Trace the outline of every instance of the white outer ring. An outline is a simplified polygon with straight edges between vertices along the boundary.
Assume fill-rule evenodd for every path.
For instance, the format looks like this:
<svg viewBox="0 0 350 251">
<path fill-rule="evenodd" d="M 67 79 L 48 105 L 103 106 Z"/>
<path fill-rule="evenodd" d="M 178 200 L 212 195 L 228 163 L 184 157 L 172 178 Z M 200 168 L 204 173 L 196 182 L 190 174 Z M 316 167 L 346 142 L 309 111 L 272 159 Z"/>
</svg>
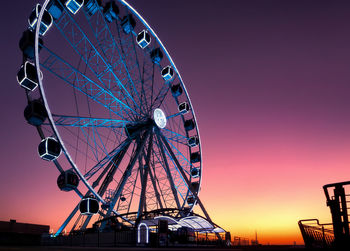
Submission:
<svg viewBox="0 0 350 251">
<path fill-rule="evenodd" d="M 39 80 L 39 84 L 41 96 L 43 98 L 44 104 L 47 110 L 48 118 L 56 136 L 60 143 L 63 151 L 67 158 L 69 162 L 77 173 L 78 175 L 86 186 L 94 195 L 100 202 L 104 204 L 106 203 L 100 195 L 93 189 L 89 183 L 82 174 L 75 164 L 67 150 L 62 139 L 59 134 L 55 124 L 50 110 L 47 101 L 41 77 Z M 124 0 L 119 0 L 131 10 L 142 22 L 157 40 L 160 45 L 165 52 L 168 59 L 176 71 L 184 89 L 187 98 L 192 108 L 193 107 L 191 101 L 184 83 L 180 74 L 175 64 L 170 55 L 159 38 L 153 30 L 138 12 Z M 40 76 L 39 51 L 39 47 L 38 43 L 36 43 L 39 39 L 39 33 L 40 25 L 36 25 L 35 33 L 35 63 L 37 71 L 38 76 Z M 50 0 L 45 0 L 41 10 L 38 17 L 37 24 L 40 24 L 42 19 L 43 14 Z M 200 190 L 201 186 L 203 169 L 203 160 L 201 160 L 200 179 L 199 185 L 199 189 L 196 195 L 199 195 Z M 200 155 L 202 158 L 202 151 L 200 142 L 200 135 L 198 125 L 196 122 L 196 126 L 199 142 L 199 147 Z M 195 119 L 197 121 L 194 110 L 192 109 L 192 112 Z M 192 211 L 193 207 L 192 205 L 191 209 Z"/>
<path fill-rule="evenodd" d="M 39 78 L 39 88 L 41 96 L 44 102 L 45 108 L 46 106 L 49 121 L 59 142 L 60 142 L 62 149 L 67 158 L 69 162 L 76 172 L 80 178 L 86 186 L 94 195 L 101 203 L 106 204 L 106 203 L 100 195 L 96 192 L 85 178 L 84 176 L 77 167 L 71 157 L 66 148 L 62 139 L 59 134 L 55 124 L 50 110 L 47 101 L 45 93 L 43 86 L 43 83 L 41 78 Z M 39 44 L 36 42 L 39 41 L 39 31 L 41 22 L 44 11 L 50 0 L 45 0 L 45 1 L 39 14 L 37 23 L 35 31 L 35 63 L 37 71 L 38 76 L 40 76 L 39 52 Z"/>
</svg>

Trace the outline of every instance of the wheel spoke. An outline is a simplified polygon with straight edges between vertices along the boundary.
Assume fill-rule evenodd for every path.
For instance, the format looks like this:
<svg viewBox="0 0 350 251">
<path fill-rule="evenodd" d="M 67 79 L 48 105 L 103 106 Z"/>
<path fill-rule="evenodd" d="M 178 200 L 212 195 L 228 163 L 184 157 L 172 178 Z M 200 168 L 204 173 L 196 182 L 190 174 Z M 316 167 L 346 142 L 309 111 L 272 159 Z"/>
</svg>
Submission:
<svg viewBox="0 0 350 251">
<path fill-rule="evenodd" d="M 91 137 L 88 133 L 85 132 L 84 128 L 80 127 L 82 128 L 80 128 L 87 142 L 89 147 L 90 147 L 90 149 L 96 160 L 97 161 L 99 161 L 99 158 L 98 147 L 101 149 L 100 146 L 97 145 L 96 141 L 93 139 Z M 91 142 L 94 144 L 93 146 L 91 143 Z"/>
<path fill-rule="evenodd" d="M 166 82 L 160 89 L 157 95 L 156 95 L 154 100 L 152 100 L 151 109 L 156 108 L 161 106 L 164 100 L 169 92 L 171 85 L 171 84 L 173 81 L 173 80 L 170 82 Z"/>
<path fill-rule="evenodd" d="M 123 174 L 123 175 L 119 183 L 115 193 L 113 199 L 110 203 L 110 205 L 106 214 L 106 217 L 109 217 L 113 209 L 123 190 L 124 186 L 128 179 L 135 164 L 145 144 L 147 139 L 149 136 L 150 130 L 147 130 L 144 134 L 138 145 L 137 143 L 137 147 L 131 158 L 130 162 L 127 167 Z M 101 226 L 103 230 L 104 226 Z"/>
<path fill-rule="evenodd" d="M 114 119 L 83 117 L 62 115 L 59 115 L 53 114 L 54 121 L 57 126 L 76 127 L 83 128 L 87 127 L 100 128 L 98 127 L 107 128 L 121 128 L 125 127 L 126 123 L 127 124 L 133 123 L 130 121 Z M 44 125 L 48 125 L 47 123 L 45 124 L 44 122 Z"/>
<path fill-rule="evenodd" d="M 134 97 L 133 92 L 137 96 L 141 103 L 139 94 L 133 81 L 124 58 L 123 57 L 112 33 L 109 27 L 101 10 L 98 10 L 92 17 L 85 12 L 85 16 L 97 41 L 98 41 L 98 45 L 102 52 L 108 64 L 114 66 L 112 69 L 113 72 L 117 72 L 121 75 L 126 75 L 125 79 L 126 79 L 130 86 L 131 95 Z M 122 81 L 125 85 L 126 81 Z M 118 59 L 114 59 L 115 56 Z"/>
<path fill-rule="evenodd" d="M 107 162 L 111 161 L 112 158 L 128 145 L 131 143 L 130 139 L 128 138 L 117 147 L 114 149 L 102 159 L 85 174 L 84 177 L 88 180 L 104 166 Z"/>
<path fill-rule="evenodd" d="M 163 142 L 167 150 L 173 159 L 176 165 L 182 176 L 187 184 L 188 187 L 191 192 L 195 197 L 196 200 L 200 206 L 205 216 L 209 222 L 213 222 L 212 221 L 204 206 L 198 196 L 196 191 L 193 190 L 189 179 L 188 178 L 179 162 L 172 150 L 168 142 L 162 134 L 159 134 L 161 139 Z"/>
<path fill-rule="evenodd" d="M 148 178 L 148 175 L 150 167 L 150 161 L 152 152 L 153 144 L 153 130 L 151 130 L 149 138 L 149 143 L 146 157 L 145 162 L 145 168 L 144 168 L 142 180 L 141 185 L 142 185 L 138 211 L 137 216 L 137 221 L 135 222 L 139 222 L 141 214 L 142 214 L 144 206 L 145 200 L 146 190 Z"/>
<path fill-rule="evenodd" d="M 182 166 L 187 166 L 192 167 L 192 164 L 190 160 L 185 157 L 181 151 L 170 142 L 169 141 L 161 132 L 158 133 L 161 135 L 162 139 L 166 140 L 169 146 L 171 146 L 172 149 L 175 149 L 177 154 L 176 155 L 179 159 L 180 162 Z M 185 169 L 184 171 L 189 175 L 190 174 L 188 170 Z M 172 160 L 172 155 L 171 158 Z"/>
<path fill-rule="evenodd" d="M 112 66 L 108 64 L 90 40 L 78 23 L 73 17 L 66 9 L 64 6 L 62 6 L 65 11 L 61 17 L 58 22 L 54 22 L 55 26 L 70 45 L 82 59 L 99 80 L 103 83 L 103 79 L 108 73 L 111 76 L 107 75 L 107 79 L 113 78 L 113 82 L 118 85 L 121 90 L 137 107 L 138 105 L 125 87 L 112 70 Z M 93 56 L 88 60 L 86 53 L 90 51 L 93 51 Z M 133 112 L 138 113 L 136 111 L 132 110 Z M 128 103 L 128 101 L 125 102 Z"/>
<path fill-rule="evenodd" d="M 112 91 L 107 88 L 105 88 L 103 82 L 97 83 L 76 68 L 47 48 L 48 47 L 43 46 L 43 48 L 50 53 L 50 55 L 47 60 L 40 64 L 44 68 L 50 72 L 54 75 L 73 87 L 82 93 L 103 106 L 117 115 L 121 118 L 123 118 L 127 115 L 126 111 L 128 110 L 132 112 L 136 112 L 126 104 L 123 99 L 117 98 Z"/>
<path fill-rule="evenodd" d="M 173 180 L 167 159 L 165 155 L 163 146 L 159 137 L 158 134 L 156 134 L 158 142 L 158 147 L 160 151 L 161 155 L 167 175 L 171 188 L 172 194 L 173 192 L 174 199 L 176 203 L 177 208 L 180 209 L 181 207 L 178 197 L 177 190 Z"/>
<path fill-rule="evenodd" d="M 166 128 L 163 128 L 162 132 L 165 137 L 169 140 L 171 140 L 180 143 L 184 145 L 187 145 L 188 143 L 188 137 L 176 132 L 170 130 Z"/>
</svg>

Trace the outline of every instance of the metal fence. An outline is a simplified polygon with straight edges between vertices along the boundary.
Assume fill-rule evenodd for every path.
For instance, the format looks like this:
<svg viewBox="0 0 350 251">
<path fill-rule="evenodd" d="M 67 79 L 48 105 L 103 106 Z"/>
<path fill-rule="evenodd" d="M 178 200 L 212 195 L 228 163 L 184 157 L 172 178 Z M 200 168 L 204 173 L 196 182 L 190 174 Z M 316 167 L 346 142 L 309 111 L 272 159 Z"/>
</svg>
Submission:
<svg viewBox="0 0 350 251">
<path fill-rule="evenodd" d="M 333 227 L 331 223 L 327 224 L 320 224 L 318 220 L 319 219 L 310 219 L 306 220 L 300 220 L 298 223 L 300 229 L 305 243 L 305 247 L 308 248 L 330 248 L 334 246 L 334 236 Z"/>
</svg>

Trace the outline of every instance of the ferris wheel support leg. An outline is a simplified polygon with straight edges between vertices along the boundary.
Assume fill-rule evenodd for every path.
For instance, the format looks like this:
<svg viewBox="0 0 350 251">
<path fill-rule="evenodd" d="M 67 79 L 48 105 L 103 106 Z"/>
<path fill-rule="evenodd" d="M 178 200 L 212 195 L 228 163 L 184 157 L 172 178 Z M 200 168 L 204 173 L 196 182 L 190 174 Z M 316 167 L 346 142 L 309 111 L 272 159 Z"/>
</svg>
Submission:
<svg viewBox="0 0 350 251">
<path fill-rule="evenodd" d="M 163 203 L 161 199 L 160 194 L 157 187 L 156 176 L 156 175 L 154 172 L 154 175 L 153 176 L 152 169 L 150 166 L 149 173 L 150 177 L 154 191 L 156 197 L 160 208 L 162 209 L 164 208 Z M 144 159 L 146 159 L 146 154 L 144 150 L 143 153 Z M 162 196 L 164 203 L 165 203 L 164 197 Z M 154 167 L 153 170 L 155 172 Z M 142 166 L 141 164 L 140 166 Z"/>
<path fill-rule="evenodd" d="M 147 187 L 148 175 L 150 167 L 150 160 L 152 152 L 153 142 L 153 130 L 151 130 L 149 138 L 149 142 L 148 146 L 144 172 L 143 171 L 142 184 L 141 182 L 142 186 L 141 193 L 139 205 L 137 216 L 136 224 L 137 226 L 139 222 L 144 208 L 145 203 L 146 187 Z"/>
<path fill-rule="evenodd" d="M 114 157 L 110 163 L 111 166 L 112 164 L 112 167 L 107 174 L 98 192 L 101 196 L 105 193 L 108 187 L 108 186 L 112 181 L 115 174 L 118 169 L 120 164 L 124 157 L 131 143 L 131 141 L 129 141 L 118 154 Z"/>
<path fill-rule="evenodd" d="M 141 171 L 140 171 L 138 172 L 137 172 L 134 184 L 132 190 L 131 197 L 129 201 L 128 209 L 127 210 L 127 215 L 130 211 L 130 209 L 133 199 L 133 197 L 136 186 L 136 181 L 138 180 L 138 176 L 141 175 Z M 135 225 L 135 223 L 130 223 L 133 225 Z M 118 211 L 118 206 L 117 209 Z"/>
<path fill-rule="evenodd" d="M 105 173 L 104 171 L 109 169 L 109 170 L 98 191 L 98 194 L 102 197 L 106 191 L 108 186 L 112 181 L 114 175 L 118 168 L 128 149 L 130 145 L 131 141 L 129 141 L 113 158 L 109 163 L 105 169 L 101 174 L 96 181 L 98 181 L 97 183 L 93 182 L 94 186 L 92 187 L 96 187 L 101 179 Z M 85 221 L 81 229 L 85 230 L 87 226 L 90 221 L 92 216 L 88 216 Z"/>
<path fill-rule="evenodd" d="M 54 235 L 54 237 L 55 237 L 61 233 L 72 219 L 75 215 L 77 212 L 79 208 L 79 204 L 81 203 L 78 203 L 76 207 L 75 207 L 71 213 L 64 222 L 58 230 Z M 78 189 L 74 189 L 75 191 L 81 199 L 83 196 L 83 195 Z M 72 232 L 75 229 L 76 225 L 75 223 L 71 230 Z M 89 190 L 86 194 L 87 195 L 89 194 Z"/>
<path fill-rule="evenodd" d="M 77 212 L 79 208 L 79 203 L 73 210 L 71 213 L 61 226 L 58 230 L 53 236 L 53 237 L 57 237 L 65 228 L 67 225 L 75 215 Z"/>
<path fill-rule="evenodd" d="M 164 207 L 165 204 L 166 205 L 166 201 L 163 194 L 158 191 L 161 191 L 161 189 L 159 181 L 156 174 L 155 168 L 152 169 L 154 170 L 150 169 L 151 178 L 154 180 L 152 180 L 155 184 L 156 190 L 158 193 L 159 198 L 159 202 L 160 206 L 162 209 L 166 207 L 167 206 Z M 164 201 L 164 204 L 163 203 Z"/>
<path fill-rule="evenodd" d="M 111 214 L 115 205 L 119 198 L 126 182 L 131 174 L 131 172 L 138 158 L 141 153 L 149 135 L 151 130 L 151 128 L 149 128 L 143 135 L 143 136 L 140 142 L 137 146 L 136 150 L 129 163 L 123 175 L 119 184 L 116 192 L 112 201 L 111 202 L 105 217 L 109 217 Z M 105 226 L 106 222 L 102 222 L 100 229 L 103 230 Z"/>
<path fill-rule="evenodd" d="M 195 191 L 193 191 L 191 184 L 183 169 L 172 150 L 169 144 L 164 136 L 159 132 L 159 134 L 163 142 L 169 153 L 173 159 L 179 170 L 184 179 L 188 186 L 188 187 L 193 195 L 194 195 L 197 202 L 205 216 L 210 223 L 213 223 L 209 215 L 200 199 Z M 219 233 L 216 233 L 216 237 L 217 236 L 219 240 L 222 240 L 221 235 L 220 237 Z"/>
<path fill-rule="evenodd" d="M 80 213 L 79 216 L 77 218 L 70 231 L 70 233 L 74 231 L 76 228 L 78 224 L 79 223 L 82 216 Z"/>
<path fill-rule="evenodd" d="M 161 153 L 161 156 L 164 163 L 166 174 L 167 172 L 167 177 L 168 177 L 172 192 L 175 199 L 176 205 L 179 210 L 181 209 L 181 206 L 178 197 L 177 192 L 174 181 L 172 177 L 168 162 L 166 157 L 163 145 L 159 136 L 159 133 L 156 134 L 158 142 L 158 147 Z"/>
<path fill-rule="evenodd" d="M 163 205 L 161 200 L 159 192 L 157 188 L 157 184 L 156 183 L 154 175 L 153 177 L 151 166 L 149 172 L 150 177 L 153 187 L 155 194 L 159 204 L 160 208 L 163 209 Z"/>
<path fill-rule="evenodd" d="M 120 150 L 113 159 L 99 176 L 92 186 L 94 189 L 99 183 L 99 182 L 108 170 L 112 165 L 114 160 L 118 160 L 118 162 L 114 164 L 116 165 L 114 166 L 118 167 L 129 146 L 131 142 L 130 140 L 124 147 L 121 151 Z M 71 220 L 77 212 L 77 211 L 79 207 L 79 202 L 72 212 L 65 221 L 54 236 L 56 236 L 60 234 Z M 91 218 L 92 217 L 87 217 L 82 228 L 82 230 L 84 230 L 89 222 Z M 83 197 L 83 196 L 79 190 L 75 189 L 76 194 L 77 193 L 79 197 Z M 75 230 L 76 225 L 75 223 L 71 231 Z M 89 191 L 84 195 L 86 196 L 90 193 Z"/>
<path fill-rule="evenodd" d="M 124 156 L 127 150 L 130 145 L 131 142 L 128 138 L 128 142 L 124 142 L 126 143 L 124 147 L 119 151 L 113 159 L 108 165 L 105 169 L 100 175 L 97 180 L 93 183 L 92 187 L 95 188 L 99 183 L 99 182 L 108 170 L 112 165 L 114 163 L 115 170 L 111 176 L 113 177 L 114 174 L 116 170 Z M 54 235 L 54 237 L 58 236 L 65 228 L 69 223 L 77 212 L 77 211 L 79 207 L 79 202 L 77 205 L 58 230 Z M 55 161 L 53 161 L 57 168 L 60 172 L 64 171 L 56 159 Z M 86 219 L 82 228 L 82 230 L 84 230 L 89 222 L 91 218 L 91 216 Z M 74 189 L 74 190 L 80 198 L 84 197 L 84 196 L 78 189 Z M 40 127 L 36 127 L 39 133 L 39 135 L 43 135 L 43 133 Z M 101 187 L 108 186 L 109 183 L 105 184 L 107 178 L 106 178 L 103 183 Z M 75 229 L 76 223 L 72 228 L 71 232 Z M 102 191 L 99 191 L 99 194 L 102 196 L 105 191 L 103 191 L 102 195 L 101 194 Z M 91 192 L 89 191 L 84 195 L 86 196 Z M 114 162 L 117 160 L 117 163 Z"/>
</svg>

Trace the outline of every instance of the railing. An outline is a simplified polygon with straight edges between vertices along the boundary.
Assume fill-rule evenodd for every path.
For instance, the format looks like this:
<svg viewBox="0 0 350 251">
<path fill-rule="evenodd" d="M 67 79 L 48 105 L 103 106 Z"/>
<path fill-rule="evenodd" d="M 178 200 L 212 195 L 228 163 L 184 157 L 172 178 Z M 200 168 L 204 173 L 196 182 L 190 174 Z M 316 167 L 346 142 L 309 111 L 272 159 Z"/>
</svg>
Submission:
<svg viewBox="0 0 350 251">
<path fill-rule="evenodd" d="M 332 217 L 332 224 L 319 224 L 318 219 L 302 220 L 298 222 L 306 247 L 316 248 L 323 247 L 321 248 L 330 247 L 338 249 L 350 250 L 350 227 L 349 223 L 350 211 L 350 180 L 345 182 L 341 182 L 324 185 L 323 188 L 326 197 L 327 205 L 330 209 Z"/>
<path fill-rule="evenodd" d="M 333 228 L 331 223 L 327 224 L 320 224 L 318 220 L 319 219 L 309 219 L 305 220 L 300 220 L 298 223 L 301 232 L 304 240 L 305 246 L 307 248 L 330 248 L 334 246 L 334 235 Z"/>
</svg>

